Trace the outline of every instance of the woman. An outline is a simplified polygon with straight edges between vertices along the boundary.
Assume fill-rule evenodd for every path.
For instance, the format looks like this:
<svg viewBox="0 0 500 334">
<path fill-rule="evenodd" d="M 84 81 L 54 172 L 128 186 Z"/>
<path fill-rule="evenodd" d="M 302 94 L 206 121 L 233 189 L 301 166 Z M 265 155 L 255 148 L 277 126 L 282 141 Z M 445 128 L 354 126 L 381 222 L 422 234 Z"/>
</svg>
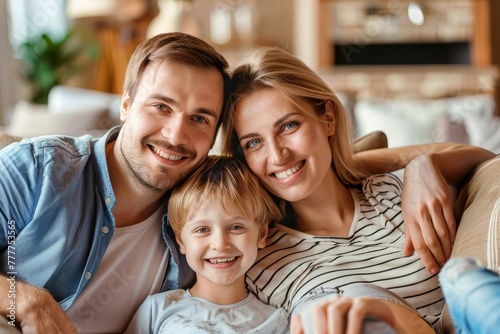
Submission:
<svg viewBox="0 0 500 334">
<path fill-rule="evenodd" d="M 310 330 L 303 324 L 316 326 L 316 330 L 327 329 L 329 333 L 357 333 L 366 323 L 367 316 L 373 316 L 388 323 L 399 332 L 428 332 L 440 327 L 439 317 L 444 304 L 437 277 L 438 266 L 445 262 L 453 241 L 454 225 L 450 223 L 449 196 L 443 180 L 457 184 L 479 163 L 494 156 L 489 152 L 478 148 L 460 147 L 450 150 L 447 144 L 425 146 L 434 153 L 423 154 L 404 148 L 399 149 L 401 159 L 388 166 L 389 159 L 379 155 L 378 164 L 367 165 L 371 153 L 366 153 L 366 159 L 356 161 L 351 150 L 352 128 L 348 115 L 337 98 L 316 74 L 292 55 L 277 48 L 265 48 L 258 51 L 244 64 L 237 67 L 233 74 L 235 85 L 225 125 L 224 150 L 245 160 L 264 186 L 287 206 L 290 212 L 283 225 L 279 224 L 270 229 L 267 248 L 261 250 L 255 265 L 247 275 L 247 285 L 261 300 L 283 308 L 297 316 L 292 323 L 292 331 Z M 425 201 L 424 206 L 408 202 L 408 213 L 422 212 L 420 225 L 414 222 L 410 227 L 411 238 L 405 243 L 405 230 L 401 210 L 401 197 Z M 371 176 L 371 172 L 402 168 L 409 159 L 418 155 L 402 172 Z M 430 193 L 447 208 L 444 212 L 431 201 L 425 202 Z M 403 177 L 412 181 L 402 194 Z M 425 184 L 415 184 L 420 178 L 419 173 L 428 179 Z M 412 241 L 421 257 L 409 251 Z M 431 271 L 425 270 L 425 262 Z"/>
</svg>

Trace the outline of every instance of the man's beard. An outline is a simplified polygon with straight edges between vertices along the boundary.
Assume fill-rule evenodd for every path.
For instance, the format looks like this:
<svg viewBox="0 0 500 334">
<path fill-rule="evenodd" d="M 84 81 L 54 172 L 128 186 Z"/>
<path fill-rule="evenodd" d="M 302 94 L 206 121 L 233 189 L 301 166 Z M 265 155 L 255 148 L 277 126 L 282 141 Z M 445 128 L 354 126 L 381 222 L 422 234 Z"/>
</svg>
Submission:
<svg viewBox="0 0 500 334">
<path fill-rule="evenodd" d="M 157 166 L 153 171 L 143 164 L 139 163 L 140 158 L 134 157 L 133 153 L 129 154 L 124 152 L 132 152 L 133 150 L 125 148 L 123 139 L 121 142 L 120 149 L 123 159 L 127 165 L 127 173 L 137 182 L 142 186 L 149 190 L 157 192 L 165 192 L 171 189 L 186 179 L 193 171 L 198 166 L 193 166 L 181 172 L 174 172 L 169 168 L 165 166 Z M 196 152 L 190 152 L 190 154 L 196 156 Z"/>
</svg>

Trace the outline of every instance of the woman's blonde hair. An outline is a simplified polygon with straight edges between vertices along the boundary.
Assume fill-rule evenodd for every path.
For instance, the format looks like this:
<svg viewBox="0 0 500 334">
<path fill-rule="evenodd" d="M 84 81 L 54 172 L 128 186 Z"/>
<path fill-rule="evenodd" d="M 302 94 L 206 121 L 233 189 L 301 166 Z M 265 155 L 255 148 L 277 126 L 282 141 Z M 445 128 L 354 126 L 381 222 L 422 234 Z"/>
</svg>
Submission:
<svg viewBox="0 0 500 334">
<path fill-rule="evenodd" d="M 223 124 L 223 152 L 244 160 L 244 155 L 234 128 L 234 114 L 239 103 L 251 94 L 264 89 L 272 89 L 305 113 L 308 112 L 300 106 L 310 105 L 317 115 L 308 115 L 314 118 L 324 120 L 325 109 L 328 103 L 333 103 L 335 132 L 329 139 L 332 155 L 332 166 L 336 174 L 345 185 L 354 185 L 359 184 L 360 180 L 368 175 L 364 168 L 353 158 L 352 143 L 354 133 L 351 120 L 347 112 L 339 100 L 323 80 L 313 71 L 293 55 L 282 49 L 265 47 L 254 52 L 248 59 L 234 70 L 232 78 L 233 84 L 233 90 L 228 103 L 228 107 Z"/>
<path fill-rule="evenodd" d="M 171 226 L 176 235 L 180 235 L 182 228 L 192 212 L 198 208 L 200 204 L 207 200 L 217 201 L 227 213 L 235 210 L 244 217 L 257 223 L 262 234 L 262 227 L 272 222 L 279 222 L 284 217 L 274 201 L 247 166 L 236 158 L 227 156 L 208 156 L 205 162 L 192 174 L 188 180 L 173 190 L 168 203 L 168 215 Z"/>
</svg>

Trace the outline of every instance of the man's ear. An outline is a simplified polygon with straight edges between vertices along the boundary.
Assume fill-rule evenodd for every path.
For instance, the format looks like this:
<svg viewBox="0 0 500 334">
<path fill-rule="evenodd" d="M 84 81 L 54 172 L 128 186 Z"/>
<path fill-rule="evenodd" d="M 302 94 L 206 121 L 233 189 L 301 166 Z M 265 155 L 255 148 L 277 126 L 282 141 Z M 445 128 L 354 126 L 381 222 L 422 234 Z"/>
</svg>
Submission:
<svg viewBox="0 0 500 334">
<path fill-rule="evenodd" d="M 327 132 L 328 136 L 332 136 L 335 132 L 336 126 L 335 112 L 335 108 L 332 101 L 328 101 L 327 103 L 326 101 L 325 108 L 324 119 L 327 123 Z"/>
<path fill-rule="evenodd" d="M 123 123 L 127 119 L 130 105 L 131 103 L 131 98 L 127 91 L 122 94 L 120 109 L 120 119 Z"/>
<path fill-rule="evenodd" d="M 186 254 L 186 251 L 185 246 L 180 237 L 176 235 L 175 237 L 177 242 L 178 243 L 181 254 Z"/>
<path fill-rule="evenodd" d="M 268 233 L 268 226 L 267 224 L 261 228 L 260 238 L 259 239 L 258 244 L 258 248 L 260 249 L 265 247 L 266 245 L 266 240 Z"/>
</svg>

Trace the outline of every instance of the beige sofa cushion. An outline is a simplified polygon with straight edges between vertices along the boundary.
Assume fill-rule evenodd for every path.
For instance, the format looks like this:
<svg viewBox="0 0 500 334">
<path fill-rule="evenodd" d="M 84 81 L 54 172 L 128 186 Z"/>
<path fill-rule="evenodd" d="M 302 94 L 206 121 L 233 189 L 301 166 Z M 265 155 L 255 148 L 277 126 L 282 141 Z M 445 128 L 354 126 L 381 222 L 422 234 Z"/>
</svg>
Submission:
<svg viewBox="0 0 500 334">
<path fill-rule="evenodd" d="M 22 139 L 21 137 L 13 136 L 3 133 L 0 132 L 0 149 L 9 145 L 10 143 L 19 141 Z"/>
<path fill-rule="evenodd" d="M 498 271 L 500 266 L 498 254 L 500 238 L 500 231 L 499 227 L 500 219 L 500 154 L 497 157 L 483 163 L 477 167 L 465 185 L 460 191 L 455 208 L 455 215 L 458 221 L 460 221 L 456 239 L 452 254 L 453 257 L 464 256 L 468 256 L 473 257 L 479 260 L 490 269 Z"/>
<path fill-rule="evenodd" d="M 495 158 L 487 161 L 478 166 L 461 189 L 454 210 L 459 225 L 455 242 L 451 256 L 454 257 L 472 257 L 479 260 L 490 269 L 497 271 L 500 269 L 499 253 L 500 233 L 500 154 Z M 442 320 L 444 332 L 448 334 L 455 333 L 448 311 L 445 307 Z"/>
</svg>

